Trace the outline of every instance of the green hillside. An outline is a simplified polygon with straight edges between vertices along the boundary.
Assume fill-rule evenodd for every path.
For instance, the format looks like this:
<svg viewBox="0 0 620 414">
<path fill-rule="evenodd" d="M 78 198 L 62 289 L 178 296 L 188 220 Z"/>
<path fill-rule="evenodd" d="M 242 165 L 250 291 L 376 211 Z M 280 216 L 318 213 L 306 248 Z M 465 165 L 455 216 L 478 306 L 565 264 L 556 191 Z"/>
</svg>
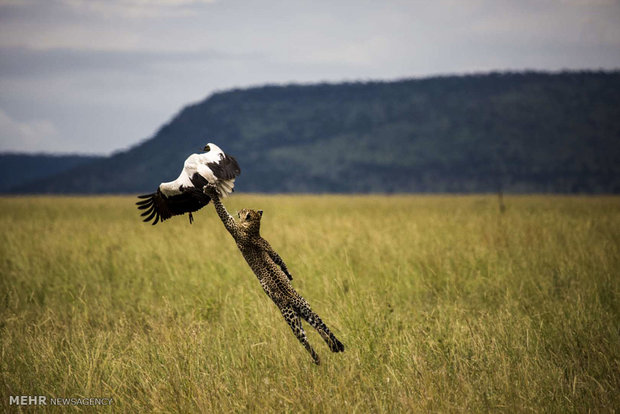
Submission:
<svg viewBox="0 0 620 414">
<path fill-rule="evenodd" d="M 509 192 L 620 192 L 620 72 L 553 73 L 513 73 L 441 77 L 385 82 L 306 85 L 270 86 L 217 93 L 199 103 L 186 107 L 152 138 L 129 150 L 19 189 L 23 192 L 94 193 L 133 193 L 153 190 L 160 182 L 175 179 L 187 155 L 200 150 L 206 142 L 214 142 L 239 160 L 242 170 L 237 191 L 257 192 L 484 192 L 502 190 Z"/>
<path fill-rule="evenodd" d="M 68 171 L 77 166 L 90 163 L 103 157 L 79 155 L 57 155 L 35 154 L 11 153 L 0 154 L 0 192 L 4 192 L 28 182 L 29 188 L 35 188 L 37 180 L 49 177 L 63 172 Z"/>
</svg>

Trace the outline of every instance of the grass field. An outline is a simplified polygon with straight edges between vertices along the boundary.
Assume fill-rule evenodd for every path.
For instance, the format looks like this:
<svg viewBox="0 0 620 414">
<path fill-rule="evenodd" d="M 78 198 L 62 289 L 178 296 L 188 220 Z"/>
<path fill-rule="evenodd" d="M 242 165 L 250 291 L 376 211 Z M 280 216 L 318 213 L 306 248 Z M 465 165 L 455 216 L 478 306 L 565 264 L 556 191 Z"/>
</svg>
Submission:
<svg viewBox="0 0 620 414">
<path fill-rule="evenodd" d="M 153 227 L 140 222 L 131 197 L 0 198 L 0 411 L 19 411 L 19 407 L 9 405 L 9 395 L 43 395 L 50 397 L 112 397 L 112 407 L 94 409 L 103 412 L 231 412 L 250 411 L 301 412 L 480 412 L 484 411 L 611 412 L 620 409 L 620 197 L 507 196 L 507 210 L 501 215 L 493 196 L 263 196 L 237 195 L 225 202 L 231 212 L 243 207 L 264 209 L 262 234 L 286 261 L 294 277 L 294 285 L 347 348 L 343 354 L 332 354 L 317 333 L 306 325 L 309 339 L 322 358 L 322 365 L 315 366 L 241 257 L 210 206 L 197 214 L 191 227 L 184 216 Z M 62 411 L 49 405 L 35 412 Z"/>
</svg>

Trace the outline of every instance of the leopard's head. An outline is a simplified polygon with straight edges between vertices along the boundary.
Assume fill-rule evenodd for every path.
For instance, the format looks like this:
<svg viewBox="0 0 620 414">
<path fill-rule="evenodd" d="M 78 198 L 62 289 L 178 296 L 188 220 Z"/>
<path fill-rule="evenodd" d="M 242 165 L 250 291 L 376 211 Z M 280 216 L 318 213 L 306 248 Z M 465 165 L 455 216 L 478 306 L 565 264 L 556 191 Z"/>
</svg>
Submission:
<svg viewBox="0 0 620 414">
<path fill-rule="evenodd" d="M 239 210 L 237 214 L 240 220 L 238 224 L 246 230 L 246 231 L 259 233 L 260 227 L 260 222 L 262 217 L 263 211 L 261 210 L 241 209 L 243 210 Z"/>
</svg>

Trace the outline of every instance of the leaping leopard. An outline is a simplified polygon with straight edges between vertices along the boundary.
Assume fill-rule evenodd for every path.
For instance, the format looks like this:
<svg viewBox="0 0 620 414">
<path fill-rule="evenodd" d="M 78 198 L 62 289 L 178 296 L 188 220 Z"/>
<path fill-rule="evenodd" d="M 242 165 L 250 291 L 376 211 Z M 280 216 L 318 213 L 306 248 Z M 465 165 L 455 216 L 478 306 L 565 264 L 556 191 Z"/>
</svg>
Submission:
<svg viewBox="0 0 620 414">
<path fill-rule="evenodd" d="M 204 193 L 212 199 L 217 213 L 227 230 L 233 237 L 244 258 L 257 277 L 265 292 L 278 307 L 297 338 L 310 354 L 316 364 L 320 364 L 320 358 L 309 343 L 301 322 L 302 318 L 315 328 L 333 352 L 344 352 L 344 346 L 330 331 L 316 313 L 312 311 L 306 300 L 294 290 L 290 282 L 292 277 L 281 257 L 276 253 L 267 241 L 260 236 L 260 223 L 262 216 L 262 210 L 257 211 L 246 209 L 240 210 L 238 214 L 239 220 L 238 222 L 230 215 L 220 200 L 215 186 L 211 184 L 204 187 Z"/>
</svg>

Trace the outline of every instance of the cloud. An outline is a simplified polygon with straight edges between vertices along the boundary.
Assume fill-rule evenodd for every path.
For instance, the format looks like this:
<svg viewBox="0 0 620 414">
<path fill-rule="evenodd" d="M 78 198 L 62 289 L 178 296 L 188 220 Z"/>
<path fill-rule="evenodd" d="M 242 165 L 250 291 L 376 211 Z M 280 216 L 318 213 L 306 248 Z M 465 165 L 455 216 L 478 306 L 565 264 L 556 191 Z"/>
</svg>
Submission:
<svg viewBox="0 0 620 414">
<path fill-rule="evenodd" d="M 25 0 L 17 2 L 0 0 L 0 45 L 6 47 L 28 47 L 32 49 L 53 49 L 60 48 L 90 50 L 160 50 L 164 48 L 169 50 L 186 49 L 196 50 L 203 48 L 194 41 L 189 41 L 185 34 L 181 35 L 182 44 L 179 44 L 179 32 L 183 32 L 189 23 L 197 22 L 201 14 L 206 14 L 211 2 L 158 0 L 154 1 L 122 0 L 103 1 L 99 0 L 50 0 L 46 1 L 34 0 Z"/>
<path fill-rule="evenodd" d="M 136 19 L 146 19 L 155 18 L 173 15 L 177 16 L 194 14 L 197 8 L 208 4 L 215 3 L 216 0 L 60 0 L 63 5 L 73 8 L 81 13 L 91 13 L 105 18 Z"/>
<path fill-rule="evenodd" d="M 309 82 L 392 78 L 495 70 L 620 68 L 620 0 L 441 0 L 434 2 L 419 0 L 341 0 L 334 2 L 267 0 L 255 1 L 219 0 L 0 0 L 0 108 L 4 109 L 0 134 L 3 148 L 43 147 L 57 139 L 54 151 L 108 152 L 146 138 L 185 104 L 202 99 L 217 90 L 268 83 Z"/>
<path fill-rule="evenodd" d="M 227 53 L 214 50 L 208 50 L 191 52 L 177 51 L 142 51 L 84 50 L 64 48 L 46 49 L 35 49 L 24 47 L 0 47 L 0 77 L 7 78 L 15 78 L 51 76 L 60 75 L 70 75 L 82 72 L 92 72 L 107 73 L 111 71 L 137 73 L 142 73 L 156 65 L 168 65 L 172 63 L 177 65 L 202 64 L 219 60 L 235 60 L 260 59 L 261 55 L 254 53 Z"/>
<path fill-rule="evenodd" d="M 48 0 L 44 1 L 36 0 L 0 0 L 0 6 L 10 7 L 14 10 L 19 9 L 24 9 L 36 7 L 52 7 L 56 9 L 71 9 L 81 14 L 95 14 L 101 17 L 113 17 L 126 19 L 159 17 L 163 15 L 172 13 L 179 14 L 190 14 L 195 11 L 198 7 L 214 3 L 218 0 Z"/>
<path fill-rule="evenodd" d="M 56 128 L 53 123 L 48 120 L 31 120 L 26 122 L 13 120 L 4 110 L 0 109 L 0 151 L 27 152 L 54 151 L 57 147 L 57 141 L 58 133 Z"/>
</svg>

